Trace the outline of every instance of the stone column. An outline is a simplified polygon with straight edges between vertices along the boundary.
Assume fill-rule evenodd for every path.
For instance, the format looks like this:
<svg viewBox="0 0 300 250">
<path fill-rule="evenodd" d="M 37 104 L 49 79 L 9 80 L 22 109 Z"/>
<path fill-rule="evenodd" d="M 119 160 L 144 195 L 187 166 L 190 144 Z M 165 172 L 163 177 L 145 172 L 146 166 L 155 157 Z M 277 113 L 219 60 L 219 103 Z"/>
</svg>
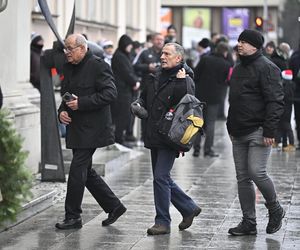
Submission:
<svg viewBox="0 0 300 250">
<path fill-rule="evenodd" d="M 30 71 L 30 45 L 31 23 L 31 1 L 9 0 L 7 7 L 4 11 L 0 13 L 0 28 L 1 32 L 0 47 L 0 56 L 1 60 L 0 75 L 0 82 L 4 97 L 4 107 L 9 109 L 14 116 L 13 120 L 17 130 L 24 139 L 23 149 L 29 152 L 29 156 L 26 162 L 27 165 L 35 174 L 38 170 L 38 166 L 40 159 L 40 113 L 38 105 L 33 105 L 30 100 L 35 100 L 39 95 L 38 91 L 34 89 L 29 82 Z"/>
</svg>

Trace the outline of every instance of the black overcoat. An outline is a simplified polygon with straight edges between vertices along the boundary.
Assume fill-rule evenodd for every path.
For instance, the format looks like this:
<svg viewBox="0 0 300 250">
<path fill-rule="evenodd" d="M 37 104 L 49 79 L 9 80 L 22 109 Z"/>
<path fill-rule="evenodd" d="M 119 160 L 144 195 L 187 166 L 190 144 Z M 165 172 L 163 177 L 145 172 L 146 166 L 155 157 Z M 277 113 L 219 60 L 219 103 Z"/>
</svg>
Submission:
<svg viewBox="0 0 300 250">
<path fill-rule="evenodd" d="M 75 65 L 68 63 L 64 65 L 64 79 L 62 83 L 62 93 L 68 92 L 77 96 L 78 96 L 78 110 L 74 111 L 68 108 L 64 102 L 61 103 L 58 112 L 67 111 L 72 120 L 72 122 L 67 126 L 66 133 L 66 148 L 94 148 L 106 146 L 114 143 L 110 105 L 117 98 L 117 91 L 114 83 L 114 79 L 109 65 L 89 52 L 88 51 L 83 59 L 79 64 Z"/>
</svg>

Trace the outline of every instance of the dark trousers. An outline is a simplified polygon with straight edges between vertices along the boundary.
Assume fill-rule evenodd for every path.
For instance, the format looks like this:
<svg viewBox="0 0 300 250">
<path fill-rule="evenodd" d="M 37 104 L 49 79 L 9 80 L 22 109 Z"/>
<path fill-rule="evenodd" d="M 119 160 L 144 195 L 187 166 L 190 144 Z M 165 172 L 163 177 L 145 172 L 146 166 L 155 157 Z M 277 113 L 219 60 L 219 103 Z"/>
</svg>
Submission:
<svg viewBox="0 0 300 250">
<path fill-rule="evenodd" d="M 184 217 L 190 216 L 197 207 L 194 201 L 180 189 L 172 179 L 170 173 L 174 163 L 176 156 L 176 152 L 170 149 L 156 148 L 152 148 L 151 151 L 151 157 L 153 176 L 153 181 L 154 195 L 155 207 L 156 211 L 155 224 L 161 224 L 169 227 L 171 220 L 169 212 L 170 201 L 180 213 Z"/>
<path fill-rule="evenodd" d="M 115 195 L 109 187 L 104 181 L 96 172 L 92 167 L 92 157 L 96 149 L 73 149 L 73 158 L 71 163 L 67 187 L 67 193 L 65 203 L 65 219 L 79 218 L 82 212 L 81 205 L 83 197 L 85 186 L 103 209 L 107 213 L 109 213 L 120 204 L 120 201 Z"/>
<path fill-rule="evenodd" d="M 204 131 L 205 135 L 204 152 L 207 153 L 211 151 L 213 146 L 214 141 L 215 125 L 215 121 L 216 123 L 219 108 L 219 104 L 207 104 L 205 107 L 203 115 L 204 115 Z M 200 149 L 201 140 L 201 136 L 202 135 L 198 134 L 194 142 L 194 143 L 193 147 L 195 151 L 199 151 Z"/>
<path fill-rule="evenodd" d="M 124 141 L 124 133 L 128 126 L 130 122 L 130 107 L 132 98 L 131 94 L 123 94 L 125 95 L 120 95 L 118 96 L 118 100 L 114 103 L 112 105 L 112 114 L 113 122 L 115 126 L 115 141 L 118 143 L 122 144 Z"/>
<path fill-rule="evenodd" d="M 126 129 L 126 136 L 131 136 L 133 135 L 133 131 L 135 119 L 135 117 L 130 111 L 129 113 L 129 123 Z M 138 92 L 136 91 L 134 92 L 133 93 L 131 103 L 137 100 L 138 96 Z"/>
<path fill-rule="evenodd" d="M 291 103 L 286 103 L 284 107 L 284 112 L 280 119 L 279 126 L 277 134 L 276 142 L 278 143 L 282 142 L 282 146 L 285 147 L 289 144 L 294 145 L 294 136 L 291 124 L 292 105 Z"/>
</svg>

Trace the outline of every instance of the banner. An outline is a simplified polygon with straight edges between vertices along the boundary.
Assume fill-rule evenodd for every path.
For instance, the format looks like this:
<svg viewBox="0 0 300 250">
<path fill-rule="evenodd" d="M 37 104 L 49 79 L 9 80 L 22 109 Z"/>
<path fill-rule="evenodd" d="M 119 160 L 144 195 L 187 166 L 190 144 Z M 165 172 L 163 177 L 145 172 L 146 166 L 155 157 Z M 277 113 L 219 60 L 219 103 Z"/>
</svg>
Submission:
<svg viewBox="0 0 300 250">
<path fill-rule="evenodd" d="M 182 33 L 183 39 L 182 38 L 183 44 L 184 48 L 191 48 L 196 44 L 203 38 L 210 38 L 211 14 L 211 12 L 209 8 L 184 8 L 183 19 L 183 29 Z"/>
<path fill-rule="evenodd" d="M 166 8 L 164 7 L 160 9 L 161 31 L 160 33 L 164 36 L 166 36 L 167 32 L 167 28 L 172 24 L 172 9 L 170 8 Z"/>
<path fill-rule="evenodd" d="M 235 46 L 237 43 L 237 39 L 239 35 L 244 29 L 249 28 L 249 9 L 245 8 L 223 8 L 223 34 L 224 34 L 228 37 L 230 46 Z"/>
</svg>

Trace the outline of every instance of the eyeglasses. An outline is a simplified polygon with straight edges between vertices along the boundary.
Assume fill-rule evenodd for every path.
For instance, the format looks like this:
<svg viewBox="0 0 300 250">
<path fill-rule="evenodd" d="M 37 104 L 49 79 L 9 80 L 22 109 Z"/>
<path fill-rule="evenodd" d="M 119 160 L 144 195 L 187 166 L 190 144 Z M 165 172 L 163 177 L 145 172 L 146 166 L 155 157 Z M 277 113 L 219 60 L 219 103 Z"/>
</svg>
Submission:
<svg viewBox="0 0 300 250">
<path fill-rule="evenodd" d="M 63 49 L 64 53 L 73 53 L 73 51 L 77 48 L 81 46 L 82 45 L 76 45 L 78 46 L 71 48 L 73 47 L 67 47 Z"/>
</svg>

